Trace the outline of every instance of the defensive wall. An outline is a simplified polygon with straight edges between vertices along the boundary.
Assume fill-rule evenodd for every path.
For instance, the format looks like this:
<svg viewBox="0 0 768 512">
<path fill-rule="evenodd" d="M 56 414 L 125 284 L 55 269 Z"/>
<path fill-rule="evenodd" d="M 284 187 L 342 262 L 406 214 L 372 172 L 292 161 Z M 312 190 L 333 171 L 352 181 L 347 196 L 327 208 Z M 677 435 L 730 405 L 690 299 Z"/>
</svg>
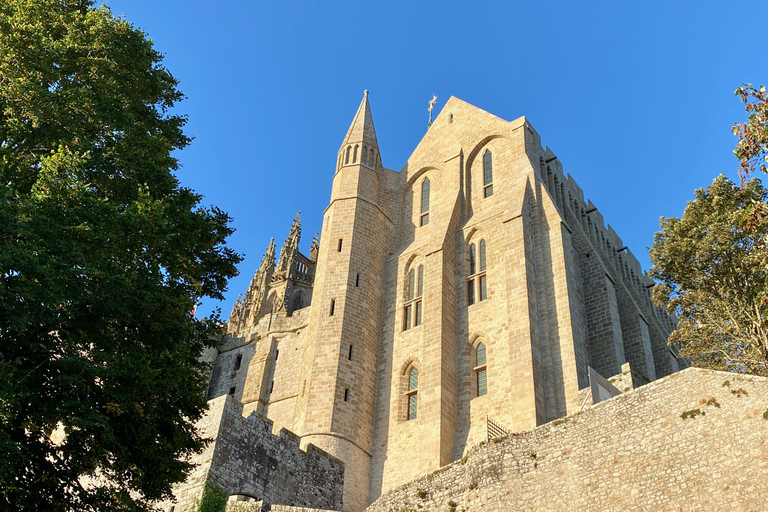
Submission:
<svg viewBox="0 0 768 512">
<path fill-rule="evenodd" d="M 533 430 L 495 439 L 471 449 L 464 458 L 386 493 L 368 508 L 367 512 L 438 511 L 498 511 L 502 510 L 557 511 L 590 510 L 611 511 L 768 510 L 768 378 L 689 368 L 592 406 L 588 405 L 580 412 L 543 425 Z"/>
<path fill-rule="evenodd" d="M 175 489 L 176 503 L 166 505 L 163 509 L 184 512 L 194 509 L 195 499 L 200 497 L 206 481 L 223 491 L 226 496 L 239 495 L 261 500 L 268 505 L 262 510 L 292 510 L 276 508 L 271 504 L 298 507 L 341 510 L 345 467 L 342 462 L 309 443 L 304 451 L 299 448 L 299 437 L 283 428 L 277 436 L 272 433 L 272 422 L 255 412 L 246 417 L 242 416 L 243 406 L 231 396 L 225 395 L 209 401 L 209 411 L 197 425 L 202 437 L 212 439 L 205 451 L 193 460 L 198 465 L 185 483 Z"/>
</svg>

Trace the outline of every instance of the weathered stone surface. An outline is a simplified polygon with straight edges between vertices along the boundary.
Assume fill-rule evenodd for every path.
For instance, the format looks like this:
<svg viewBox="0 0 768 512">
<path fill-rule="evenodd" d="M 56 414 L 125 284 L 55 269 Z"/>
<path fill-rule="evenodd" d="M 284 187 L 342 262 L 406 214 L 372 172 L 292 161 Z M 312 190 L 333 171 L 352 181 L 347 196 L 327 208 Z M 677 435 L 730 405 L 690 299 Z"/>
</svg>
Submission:
<svg viewBox="0 0 768 512">
<path fill-rule="evenodd" d="M 474 448 L 462 459 L 386 493 L 368 508 L 367 512 L 387 512 L 407 510 L 454 511 L 499 511 L 503 510 L 556 511 L 590 510 L 601 511 L 647 510 L 662 511 L 719 510 L 768 511 L 768 379 L 690 368 L 529 431 L 498 439 Z"/>
</svg>

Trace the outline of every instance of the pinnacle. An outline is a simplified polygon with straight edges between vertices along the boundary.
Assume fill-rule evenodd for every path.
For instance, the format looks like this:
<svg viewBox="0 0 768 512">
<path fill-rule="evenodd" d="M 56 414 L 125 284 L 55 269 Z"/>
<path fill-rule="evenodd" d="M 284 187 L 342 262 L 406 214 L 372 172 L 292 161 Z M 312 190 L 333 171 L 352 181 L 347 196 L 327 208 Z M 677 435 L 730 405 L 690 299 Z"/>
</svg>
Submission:
<svg viewBox="0 0 768 512">
<path fill-rule="evenodd" d="M 378 154 L 378 144 L 371 112 L 368 97 L 368 90 L 364 90 L 364 96 L 342 144 L 342 149 L 346 146 L 352 144 L 361 144 L 371 148 L 375 148 Z"/>
</svg>

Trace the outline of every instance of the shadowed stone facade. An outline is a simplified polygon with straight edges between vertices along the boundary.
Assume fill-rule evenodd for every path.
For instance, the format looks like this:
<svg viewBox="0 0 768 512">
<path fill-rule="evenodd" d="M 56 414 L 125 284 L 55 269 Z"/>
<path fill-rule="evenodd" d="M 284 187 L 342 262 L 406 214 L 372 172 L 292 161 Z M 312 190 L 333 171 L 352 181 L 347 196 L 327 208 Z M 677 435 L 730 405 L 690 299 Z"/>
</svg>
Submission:
<svg viewBox="0 0 768 512">
<path fill-rule="evenodd" d="M 344 462 L 343 510 L 360 511 L 390 489 L 462 458 L 471 447 L 486 439 L 489 418 L 509 432 L 522 432 L 578 411 L 581 391 L 589 386 L 588 365 L 605 376 L 617 375 L 628 362 L 640 384 L 668 375 L 684 366 L 665 342 L 676 321 L 651 304 L 648 280 L 634 257 L 569 175 L 525 118 L 507 122 L 452 96 L 400 172 L 382 166 L 367 91 L 338 153 L 330 202 L 323 214 L 322 232 L 306 257 L 298 251 L 301 229 L 298 215 L 277 260 L 272 242 L 247 291 L 232 309 L 226 337 L 216 359 L 208 398 L 230 395 L 242 404 L 244 415 L 256 413 L 272 420 L 274 433 L 284 428 Z"/>
</svg>

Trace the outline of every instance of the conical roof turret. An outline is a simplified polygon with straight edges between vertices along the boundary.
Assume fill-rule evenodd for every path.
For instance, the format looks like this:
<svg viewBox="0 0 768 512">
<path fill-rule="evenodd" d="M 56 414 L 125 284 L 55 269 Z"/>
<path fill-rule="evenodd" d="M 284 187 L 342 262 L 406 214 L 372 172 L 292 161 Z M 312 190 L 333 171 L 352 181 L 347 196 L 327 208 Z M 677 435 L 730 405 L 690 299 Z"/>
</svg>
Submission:
<svg viewBox="0 0 768 512">
<path fill-rule="evenodd" d="M 340 149 L 340 164 L 344 165 L 361 163 L 370 167 L 375 168 L 381 165 L 378 143 L 368 98 L 368 91 L 365 89 L 363 99 L 352 122 Z"/>
</svg>

